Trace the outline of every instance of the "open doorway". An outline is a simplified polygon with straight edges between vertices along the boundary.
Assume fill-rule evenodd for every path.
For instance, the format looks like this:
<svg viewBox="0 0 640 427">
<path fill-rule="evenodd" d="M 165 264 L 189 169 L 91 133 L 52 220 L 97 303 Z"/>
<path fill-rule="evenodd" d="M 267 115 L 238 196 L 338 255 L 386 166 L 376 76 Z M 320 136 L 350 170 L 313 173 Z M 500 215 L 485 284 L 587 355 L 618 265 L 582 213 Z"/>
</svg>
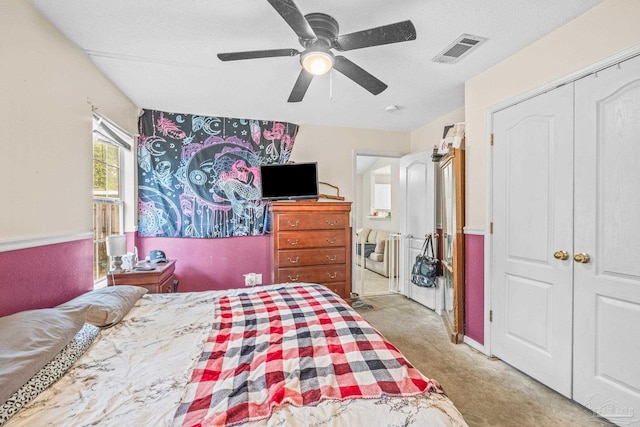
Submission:
<svg viewBox="0 0 640 427">
<path fill-rule="evenodd" d="M 399 228 L 399 162 L 400 154 L 361 152 L 355 153 L 354 182 L 355 193 L 353 215 L 353 267 L 353 290 L 361 296 L 383 295 L 398 291 Z"/>
</svg>

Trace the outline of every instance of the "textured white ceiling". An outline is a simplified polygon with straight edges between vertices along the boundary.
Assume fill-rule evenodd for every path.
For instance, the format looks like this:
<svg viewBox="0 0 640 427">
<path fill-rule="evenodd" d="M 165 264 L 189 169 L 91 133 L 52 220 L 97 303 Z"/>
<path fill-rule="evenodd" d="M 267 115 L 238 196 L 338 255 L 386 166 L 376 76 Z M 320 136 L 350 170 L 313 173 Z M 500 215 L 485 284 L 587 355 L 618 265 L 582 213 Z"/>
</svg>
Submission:
<svg viewBox="0 0 640 427">
<path fill-rule="evenodd" d="M 278 13 L 264 0 L 31 0 L 32 4 L 69 38 L 85 51 L 103 72 L 139 107 L 173 112 L 285 121 L 296 123 L 403 131 L 411 131 L 441 115 L 463 105 L 465 81 L 535 41 L 596 5 L 602 0 L 350 0 L 294 0 L 302 13 L 323 12 L 336 18 L 343 34 L 410 19 L 416 28 L 417 40 L 349 51 L 342 54 L 387 84 L 385 91 L 375 97 L 338 72 L 314 78 L 302 103 L 288 103 L 287 99 L 300 70 L 299 57 L 284 57 L 225 62 L 217 60 L 216 53 L 252 50 L 290 48 L 302 50 L 295 34 Z M 431 59 L 463 33 L 485 37 L 489 40 L 458 63 L 452 65 L 433 63 Z M 399 111 L 388 113 L 384 108 L 391 104 L 399 105 Z"/>
</svg>

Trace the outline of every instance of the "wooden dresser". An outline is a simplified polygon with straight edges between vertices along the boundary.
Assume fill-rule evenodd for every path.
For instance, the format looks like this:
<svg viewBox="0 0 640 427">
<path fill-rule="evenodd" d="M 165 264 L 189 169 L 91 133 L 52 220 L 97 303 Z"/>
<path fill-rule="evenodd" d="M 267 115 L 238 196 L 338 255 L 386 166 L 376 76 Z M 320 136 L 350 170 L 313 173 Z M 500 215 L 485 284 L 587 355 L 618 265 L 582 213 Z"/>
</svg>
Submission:
<svg viewBox="0 0 640 427">
<path fill-rule="evenodd" d="M 285 283 L 296 282 L 321 283 L 350 303 L 351 283 L 351 257 L 350 202 L 332 202 L 296 201 L 294 202 L 276 202 L 272 204 L 273 226 L 272 247 L 273 283 Z"/>
</svg>

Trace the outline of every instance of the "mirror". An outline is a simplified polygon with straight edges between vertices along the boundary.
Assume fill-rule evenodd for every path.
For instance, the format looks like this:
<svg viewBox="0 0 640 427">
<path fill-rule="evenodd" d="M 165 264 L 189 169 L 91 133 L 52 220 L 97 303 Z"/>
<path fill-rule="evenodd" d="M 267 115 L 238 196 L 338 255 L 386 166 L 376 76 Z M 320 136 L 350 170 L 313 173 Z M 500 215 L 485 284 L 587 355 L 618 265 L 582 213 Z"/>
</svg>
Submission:
<svg viewBox="0 0 640 427">
<path fill-rule="evenodd" d="M 442 257 L 443 291 L 444 305 L 442 317 L 452 342 L 457 343 L 462 342 L 464 335 L 464 236 L 463 232 L 464 222 L 464 150 L 460 149 L 450 148 L 449 153 L 444 156 L 440 162 L 441 176 L 440 182 L 441 186 L 439 206 L 441 215 L 442 237 Z"/>
</svg>

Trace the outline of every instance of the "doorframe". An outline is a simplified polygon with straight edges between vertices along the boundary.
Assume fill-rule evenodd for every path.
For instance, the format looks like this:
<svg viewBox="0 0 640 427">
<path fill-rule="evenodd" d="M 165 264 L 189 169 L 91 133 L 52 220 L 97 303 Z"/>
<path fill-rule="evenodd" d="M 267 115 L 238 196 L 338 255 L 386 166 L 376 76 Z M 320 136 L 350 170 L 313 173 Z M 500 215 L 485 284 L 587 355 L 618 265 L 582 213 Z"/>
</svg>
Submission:
<svg viewBox="0 0 640 427">
<path fill-rule="evenodd" d="M 373 150 L 359 149 L 352 149 L 352 181 L 353 197 L 352 208 L 350 213 L 351 233 L 351 244 L 352 269 L 351 292 L 358 292 L 354 287 L 357 277 L 357 267 L 355 251 L 356 233 L 356 217 L 358 209 L 358 203 L 360 192 L 358 185 L 357 156 L 400 158 L 407 154 L 405 154 L 398 152 L 389 152 Z"/>
<path fill-rule="evenodd" d="M 484 354 L 492 356 L 491 345 L 491 326 L 490 322 L 491 296 L 491 285 L 492 273 L 491 268 L 492 254 L 491 250 L 493 237 L 490 231 L 493 218 L 493 185 L 492 181 L 493 169 L 493 153 L 490 141 L 493 133 L 493 115 L 502 110 L 555 89 L 560 86 L 573 82 L 640 55 L 640 45 L 636 45 L 578 70 L 563 77 L 551 81 L 521 94 L 495 104 L 487 108 L 485 118 L 485 151 L 486 159 L 485 186 L 486 190 L 485 209 L 484 269 Z"/>
</svg>

